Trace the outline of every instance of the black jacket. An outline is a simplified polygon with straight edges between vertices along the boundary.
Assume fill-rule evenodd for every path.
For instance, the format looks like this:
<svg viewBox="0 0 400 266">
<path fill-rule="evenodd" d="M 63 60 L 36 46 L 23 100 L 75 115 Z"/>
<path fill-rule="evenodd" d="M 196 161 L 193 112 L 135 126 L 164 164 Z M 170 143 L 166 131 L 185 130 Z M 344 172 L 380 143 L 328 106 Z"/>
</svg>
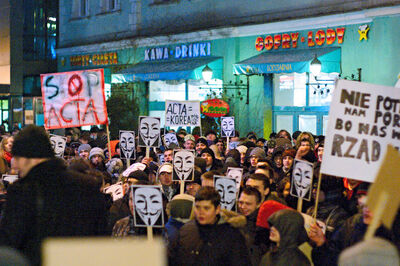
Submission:
<svg viewBox="0 0 400 266">
<path fill-rule="evenodd" d="M 250 265 L 250 262 L 244 238 L 238 229 L 234 228 L 226 222 L 220 216 L 216 224 L 202 226 L 195 221 L 191 221 L 187 223 L 180 229 L 177 241 L 170 247 L 170 265 Z"/>
<path fill-rule="evenodd" d="M 105 197 L 96 188 L 87 176 L 66 169 L 63 161 L 59 159 L 50 159 L 32 168 L 24 178 L 20 179 L 9 187 L 4 215 L 0 223 L 0 244 L 10 246 L 21 251 L 36 265 L 40 264 L 40 251 L 42 238 L 51 237 L 76 236 L 85 236 L 102 235 L 106 233 L 106 208 Z"/>
</svg>

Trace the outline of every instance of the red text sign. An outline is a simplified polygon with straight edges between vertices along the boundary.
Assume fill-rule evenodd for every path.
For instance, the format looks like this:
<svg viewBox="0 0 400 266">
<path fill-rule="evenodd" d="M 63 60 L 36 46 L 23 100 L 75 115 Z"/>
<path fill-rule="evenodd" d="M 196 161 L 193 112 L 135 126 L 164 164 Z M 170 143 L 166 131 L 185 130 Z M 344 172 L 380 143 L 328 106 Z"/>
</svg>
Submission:
<svg viewBox="0 0 400 266">
<path fill-rule="evenodd" d="M 97 69 L 93 70 L 77 71 L 70 72 L 46 74 L 41 74 L 41 82 L 45 128 L 50 129 L 106 124 L 108 123 L 105 97 L 104 92 L 104 74 L 103 69 Z"/>
</svg>

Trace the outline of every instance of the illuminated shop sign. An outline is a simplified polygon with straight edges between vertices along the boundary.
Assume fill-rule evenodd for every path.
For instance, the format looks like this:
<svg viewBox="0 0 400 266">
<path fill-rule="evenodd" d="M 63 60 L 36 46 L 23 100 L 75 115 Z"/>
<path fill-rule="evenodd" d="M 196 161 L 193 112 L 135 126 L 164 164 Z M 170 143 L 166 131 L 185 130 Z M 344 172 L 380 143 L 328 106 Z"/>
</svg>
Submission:
<svg viewBox="0 0 400 266">
<path fill-rule="evenodd" d="M 204 57 L 211 55 L 211 42 L 203 42 L 205 43 L 200 43 L 184 44 L 173 47 L 158 47 L 146 49 L 144 55 L 144 61 L 154 61 L 158 60 L 177 59 L 189 58 Z"/>
<path fill-rule="evenodd" d="M 321 30 L 321 29 L 315 32 L 309 31 L 306 36 L 300 36 L 299 32 L 286 33 L 280 34 L 268 35 L 264 38 L 265 37 L 257 37 L 255 43 L 255 47 L 257 51 L 262 51 L 263 49 L 270 50 L 284 49 L 293 48 L 297 48 L 299 42 L 303 43 L 307 43 L 308 47 L 321 46 L 325 44 L 327 45 L 331 45 L 335 43 L 342 44 L 344 39 L 345 27 L 339 27 L 341 28 Z"/>
<path fill-rule="evenodd" d="M 107 53 L 98 53 L 94 54 L 80 55 L 70 56 L 69 61 L 70 59 L 70 65 L 73 66 L 92 66 L 109 65 L 113 65 L 118 64 L 118 56 L 116 52 L 109 52 Z"/>
</svg>

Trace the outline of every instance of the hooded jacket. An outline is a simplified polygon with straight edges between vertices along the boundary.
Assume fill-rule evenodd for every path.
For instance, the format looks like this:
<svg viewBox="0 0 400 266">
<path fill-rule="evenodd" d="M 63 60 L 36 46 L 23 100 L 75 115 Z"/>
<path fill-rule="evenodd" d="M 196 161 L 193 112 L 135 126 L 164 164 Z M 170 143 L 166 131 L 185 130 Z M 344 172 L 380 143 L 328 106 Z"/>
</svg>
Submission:
<svg viewBox="0 0 400 266">
<path fill-rule="evenodd" d="M 245 216 L 233 215 L 231 211 L 230 213 L 218 215 L 216 223 L 211 225 L 201 225 L 195 220 L 189 222 L 183 226 L 179 232 L 177 240 L 170 246 L 169 251 L 170 265 L 250 265 L 249 257 L 245 243 L 245 239 L 237 228 L 245 225 L 246 221 Z"/>
<path fill-rule="evenodd" d="M 308 239 L 306 231 L 304 227 L 304 219 L 300 213 L 296 211 L 287 209 L 283 209 L 273 214 L 268 220 L 270 227 L 273 227 L 277 229 L 280 235 L 280 239 L 278 247 L 264 255 L 260 265 L 274 265 L 278 266 L 295 265 L 311 265 L 307 258 L 298 248 L 299 245 L 303 243 Z"/>
</svg>

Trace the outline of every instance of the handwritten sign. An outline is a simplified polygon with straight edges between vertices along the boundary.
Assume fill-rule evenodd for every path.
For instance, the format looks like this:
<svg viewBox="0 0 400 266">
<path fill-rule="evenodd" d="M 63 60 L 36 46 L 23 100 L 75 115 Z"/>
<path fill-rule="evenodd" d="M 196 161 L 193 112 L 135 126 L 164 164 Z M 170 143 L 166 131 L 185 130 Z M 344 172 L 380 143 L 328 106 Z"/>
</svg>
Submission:
<svg viewBox="0 0 400 266">
<path fill-rule="evenodd" d="M 166 106 L 165 113 L 166 117 L 165 122 L 165 126 L 201 126 L 200 115 L 200 101 L 174 101 L 166 100 Z"/>
<path fill-rule="evenodd" d="M 46 74 L 41 74 L 41 82 L 45 128 L 50 129 L 85 126 L 92 125 L 107 124 L 108 122 L 104 89 L 104 74 L 103 69 L 89 70 L 58 73 Z"/>
<path fill-rule="evenodd" d="M 329 116 L 327 135 L 325 139 L 325 151 L 323 157 L 321 168 L 321 172 L 325 174 L 351 178 L 362 181 L 373 182 L 383 159 L 388 144 L 392 144 L 397 150 L 400 146 L 400 94 L 398 88 L 382 86 L 345 80 L 339 80 L 333 93 Z"/>
</svg>

